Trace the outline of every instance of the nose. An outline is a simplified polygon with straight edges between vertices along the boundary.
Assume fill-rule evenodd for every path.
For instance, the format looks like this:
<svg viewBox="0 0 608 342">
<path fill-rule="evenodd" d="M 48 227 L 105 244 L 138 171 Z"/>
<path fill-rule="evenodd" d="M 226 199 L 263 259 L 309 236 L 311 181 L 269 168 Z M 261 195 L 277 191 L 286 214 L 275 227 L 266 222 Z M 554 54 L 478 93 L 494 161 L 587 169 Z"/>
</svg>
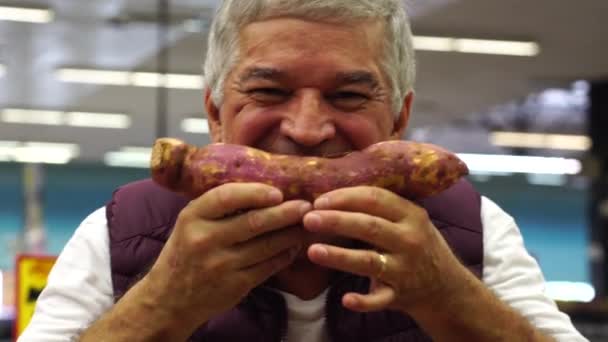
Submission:
<svg viewBox="0 0 608 342">
<path fill-rule="evenodd" d="M 315 146 L 334 137 L 336 132 L 329 109 L 325 107 L 321 93 L 314 90 L 304 90 L 293 96 L 290 105 L 281 124 L 281 133 L 297 143 L 309 147 Z"/>
</svg>

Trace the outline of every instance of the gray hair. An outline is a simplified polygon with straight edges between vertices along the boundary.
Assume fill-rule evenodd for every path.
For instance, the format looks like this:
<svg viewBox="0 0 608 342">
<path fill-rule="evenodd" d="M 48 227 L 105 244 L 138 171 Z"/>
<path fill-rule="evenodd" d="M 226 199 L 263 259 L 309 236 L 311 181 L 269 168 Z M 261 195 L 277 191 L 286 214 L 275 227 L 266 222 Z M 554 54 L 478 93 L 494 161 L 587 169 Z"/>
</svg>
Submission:
<svg viewBox="0 0 608 342">
<path fill-rule="evenodd" d="M 401 0 L 223 0 L 216 14 L 209 33 L 206 59 L 204 65 L 204 75 L 205 87 L 210 88 L 213 101 L 218 105 L 222 103 L 224 83 L 230 71 L 239 60 L 239 35 L 240 29 L 251 23 L 277 17 L 293 17 L 307 20 L 333 22 L 361 20 L 382 20 L 384 24 L 384 51 L 381 69 L 389 80 L 392 91 L 392 108 L 396 116 L 401 110 L 404 98 L 413 88 L 415 77 L 415 59 L 409 20 Z"/>
</svg>

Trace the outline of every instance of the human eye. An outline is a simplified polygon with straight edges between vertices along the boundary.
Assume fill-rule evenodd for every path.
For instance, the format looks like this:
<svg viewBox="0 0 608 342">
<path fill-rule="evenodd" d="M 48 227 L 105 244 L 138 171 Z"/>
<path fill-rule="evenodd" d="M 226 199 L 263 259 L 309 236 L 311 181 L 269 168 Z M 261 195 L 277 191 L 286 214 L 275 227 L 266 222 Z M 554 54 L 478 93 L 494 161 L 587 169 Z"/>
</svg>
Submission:
<svg viewBox="0 0 608 342">
<path fill-rule="evenodd" d="M 247 91 L 247 94 L 257 101 L 267 103 L 272 103 L 279 102 L 285 99 L 290 95 L 289 91 L 281 88 L 271 87 L 259 87 L 257 88 L 253 88 Z"/>
<path fill-rule="evenodd" d="M 351 91 L 341 91 L 333 94 L 330 96 L 334 99 L 344 99 L 351 100 L 355 99 L 356 100 L 367 99 L 367 95 L 366 95 L 362 93 Z"/>
<path fill-rule="evenodd" d="M 337 107 L 348 109 L 352 109 L 360 106 L 366 102 L 370 97 L 366 94 L 361 92 L 353 91 L 340 91 L 332 93 L 328 96 L 330 101 Z"/>
</svg>

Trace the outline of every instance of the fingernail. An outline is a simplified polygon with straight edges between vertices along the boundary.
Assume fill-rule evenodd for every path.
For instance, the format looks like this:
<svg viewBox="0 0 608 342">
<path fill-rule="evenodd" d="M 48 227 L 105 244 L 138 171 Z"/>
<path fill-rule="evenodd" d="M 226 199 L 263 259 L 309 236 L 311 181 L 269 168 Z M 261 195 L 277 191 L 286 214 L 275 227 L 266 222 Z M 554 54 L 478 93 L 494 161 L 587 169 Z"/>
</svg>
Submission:
<svg viewBox="0 0 608 342">
<path fill-rule="evenodd" d="M 315 213 L 310 213 L 305 216 L 305 226 L 310 230 L 314 230 L 312 231 L 318 230 L 321 226 L 322 221 L 321 216 Z"/>
<path fill-rule="evenodd" d="M 272 189 L 267 193 L 268 199 L 269 200 L 272 202 L 277 202 L 281 201 L 282 197 L 282 193 L 278 190 L 276 189 Z"/>
<path fill-rule="evenodd" d="M 326 197 L 319 197 L 314 203 L 315 208 L 320 209 L 324 209 L 329 207 L 329 199 Z"/>
<path fill-rule="evenodd" d="M 306 202 L 306 203 L 301 204 L 299 208 L 300 212 L 300 215 L 303 216 L 307 213 L 312 209 L 312 205 L 310 203 Z"/>
<path fill-rule="evenodd" d="M 353 308 L 357 306 L 358 306 L 358 300 L 353 296 L 345 295 L 343 298 L 343 303 L 348 307 Z"/>
<path fill-rule="evenodd" d="M 326 258 L 328 255 L 328 250 L 322 246 L 314 245 L 312 246 L 311 247 L 311 253 L 317 256 L 317 257 Z"/>
</svg>

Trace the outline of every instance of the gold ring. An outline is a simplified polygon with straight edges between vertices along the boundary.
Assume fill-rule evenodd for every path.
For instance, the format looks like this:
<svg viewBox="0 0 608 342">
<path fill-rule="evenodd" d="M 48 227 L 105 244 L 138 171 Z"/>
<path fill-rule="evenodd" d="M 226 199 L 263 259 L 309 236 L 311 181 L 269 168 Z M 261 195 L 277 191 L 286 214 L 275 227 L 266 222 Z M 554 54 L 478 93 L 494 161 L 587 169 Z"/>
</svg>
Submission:
<svg viewBox="0 0 608 342">
<path fill-rule="evenodd" d="M 379 272 L 377 276 L 378 277 L 382 276 L 385 272 L 387 267 L 387 258 L 384 254 L 380 253 L 378 253 L 378 258 L 380 262 L 381 267 Z"/>
</svg>

